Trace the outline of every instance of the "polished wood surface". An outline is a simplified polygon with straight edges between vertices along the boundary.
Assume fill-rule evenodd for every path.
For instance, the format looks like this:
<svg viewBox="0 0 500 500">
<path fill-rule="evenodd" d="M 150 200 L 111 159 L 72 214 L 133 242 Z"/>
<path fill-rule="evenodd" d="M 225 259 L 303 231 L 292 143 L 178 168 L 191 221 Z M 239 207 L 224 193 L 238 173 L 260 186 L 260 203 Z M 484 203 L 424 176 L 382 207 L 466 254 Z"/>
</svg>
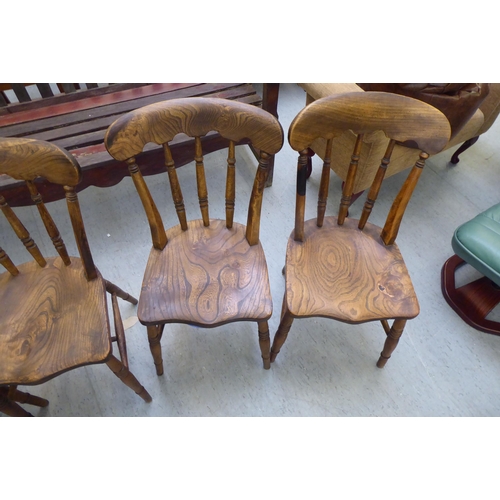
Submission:
<svg viewBox="0 0 500 500">
<path fill-rule="evenodd" d="M 82 180 L 81 170 L 75 159 L 69 154 L 55 145 L 44 141 L 35 140 L 28 138 L 6 138 L 0 135 L 0 145 L 2 153 L 1 160 L 2 169 L 1 174 L 12 177 L 17 180 L 33 181 L 38 177 L 43 177 L 49 182 L 74 187 Z"/>
<path fill-rule="evenodd" d="M 246 137 L 256 147 L 268 153 L 273 154 L 279 151 L 282 132 L 278 122 L 272 115 L 258 108 L 236 101 L 205 97 L 206 98 L 187 98 L 165 101 L 132 111 L 117 119 L 108 129 L 105 136 L 106 149 L 115 159 L 124 161 L 141 153 L 147 143 L 164 144 L 173 140 L 178 134 L 183 133 L 191 137 L 201 137 L 212 131 L 216 131 L 227 139 L 238 142 Z"/>
<path fill-rule="evenodd" d="M 40 98 L 50 98 L 56 96 L 49 83 L 39 83 L 35 84 L 31 83 L 0 83 L 0 115 L 2 111 L 10 112 L 10 107 L 20 104 L 37 100 L 36 93 L 34 97 L 31 96 L 27 88 L 30 87 L 34 90 L 35 86 L 40 95 Z M 58 83 L 57 86 L 60 93 L 69 94 L 74 93 L 81 88 L 80 84 L 64 83 Z M 98 84 L 85 83 L 87 89 L 93 89 L 98 88 Z M 11 99 L 7 91 L 12 91 L 14 94 L 16 99 Z"/>
<path fill-rule="evenodd" d="M 185 323 L 206 327 L 213 327 L 236 321 L 252 321 L 258 323 L 259 343 L 265 369 L 270 367 L 268 320 L 273 312 L 266 261 L 259 239 L 261 211 L 264 189 L 270 170 L 270 158 L 280 150 L 283 142 L 283 132 L 279 123 L 271 114 L 254 106 L 217 98 L 186 98 L 157 103 L 128 113 L 111 125 L 105 137 L 106 147 L 113 157 L 128 164 L 149 222 L 153 245 L 145 272 L 138 308 L 138 318 L 147 328 L 151 351 L 158 376 L 164 373 L 160 341 L 166 323 Z M 142 177 L 141 170 L 141 152 L 150 142 L 161 145 L 164 152 L 164 163 L 170 183 L 172 198 L 179 224 L 166 231 L 158 209 Z M 209 196 L 205 173 L 205 164 L 210 159 L 204 154 L 202 138 L 215 131 L 229 142 L 227 162 L 220 166 L 220 172 L 226 171 L 226 181 L 219 184 L 226 197 L 226 220 L 211 219 L 209 215 Z M 248 206 L 246 226 L 233 221 L 236 196 L 235 171 L 235 146 L 243 140 L 247 141 L 259 151 L 259 161 Z M 181 133 L 194 138 L 192 154 L 201 219 L 188 220 L 182 189 L 176 171 L 176 164 L 169 144 Z"/>
<path fill-rule="evenodd" d="M 500 336 L 500 322 L 488 318 L 489 313 L 500 303 L 500 288 L 488 278 L 484 276 L 478 279 L 458 287 L 456 285 L 455 276 L 456 270 L 467 264 L 464 260 L 457 255 L 454 255 L 447 260 L 443 266 L 441 274 L 441 287 L 443 295 L 446 301 L 455 312 L 469 325 L 478 330 L 495 335 Z"/>
<path fill-rule="evenodd" d="M 325 217 L 322 229 L 318 230 L 315 219 L 308 220 L 305 224 L 304 242 L 298 242 L 291 238 L 288 243 L 286 258 L 286 293 L 288 310 L 295 317 L 311 317 L 316 316 L 331 317 L 347 323 L 356 323 L 397 317 L 410 319 L 416 317 L 419 312 L 418 301 L 402 256 L 397 245 L 385 246 L 380 237 L 380 228 L 368 222 L 363 232 L 357 229 L 358 220 L 347 218 L 342 227 L 337 224 L 337 216 Z"/>
<path fill-rule="evenodd" d="M 435 154 L 445 146 L 444 142 L 449 133 L 449 123 L 442 113 L 433 107 L 417 100 L 383 92 L 376 92 L 376 99 L 373 92 L 355 92 L 332 96 L 315 101 L 301 111 L 290 126 L 289 135 L 290 146 L 296 151 L 301 151 L 311 145 L 315 138 L 320 137 L 327 139 L 335 137 L 346 130 L 352 130 L 355 134 L 360 134 L 383 130 L 388 137 L 411 147 L 423 150 L 430 154 Z"/>
<path fill-rule="evenodd" d="M 18 266 L 20 273 L 15 278 L 6 273 L 0 274 L 0 291 L 2 338 L 0 345 L 0 359 L 2 360 L 0 372 L 0 385 L 13 384 L 28 385 L 42 382 L 73 367 L 91 363 L 103 362 L 110 355 L 111 343 L 107 333 L 109 329 L 106 305 L 105 287 L 102 278 L 88 281 L 84 275 L 82 262 L 74 257 L 68 267 L 58 258 L 48 258 L 46 266 L 42 268 L 33 261 Z M 85 325 L 85 328 L 77 328 L 77 325 Z"/>
<path fill-rule="evenodd" d="M 18 403 L 25 403 L 43 406 L 45 401 L 17 390 L 17 386 L 40 384 L 68 370 L 95 363 L 106 363 L 117 376 L 145 400 L 149 402 L 152 398 L 129 371 L 123 327 L 116 298 L 120 297 L 132 303 L 138 301 L 115 285 L 103 279 L 94 264 L 87 238 L 78 200 L 74 187 L 82 177 L 79 165 L 69 154 L 49 143 L 27 139 L 0 139 L 0 174 L 9 175 L 26 183 L 36 205 L 44 227 L 59 257 L 44 257 L 28 231 L 4 198 L 0 195 L 0 207 L 14 231 L 34 259 L 16 266 L 4 251 L 0 249 L 0 262 L 7 271 L 0 274 L 0 410 L 12 416 L 30 416 Z M 79 257 L 70 257 L 55 222 L 33 182 L 38 175 L 64 185 L 69 215 L 79 253 Z M 112 295 L 113 311 L 116 336 L 111 338 L 106 292 Z M 121 361 L 112 355 L 112 340 L 118 340 Z"/>
<path fill-rule="evenodd" d="M 245 236 L 246 228 L 243 224 L 234 223 L 232 229 L 228 229 L 224 221 L 211 219 L 209 227 L 204 225 L 202 220 L 189 221 L 186 232 L 177 226 L 167 231 L 169 242 L 163 251 L 152 249 L 147 265 L 143 282 L 138 314 L 142 323 L 150 326 L 161 323 L 174 322 L 183 322 L 200 326 L 218 326 L 232 321 L 245 320 L 268 320 L 272 312 L 272 305 L 267 268 L 264 253 L 260 244 L 250 246 Z"/>
<path fill-rule="evenodd" d="M 106 86 L 57 95 L 37 100 L 0 107 L 0 137 L 23 137 L 47 141 L 66 149 L 78 160 L 84 174 L 82 180 L 76 187 L 78 192 L 89 186 L 105 187 L 114 185 L 130 174 L 127 165 L 112 158 L 104 147 L 104 135 L 109 125 L 124 113 L 157 102 L 173 99 L 197 96 L 223 98 L 253 105 L 257 107 L 261 105 L 262 99 L 250 84 L 232 83 L 162 83 L 150 84 L 138 83 L 134 84 L 110 84 Z M 0 194 L 8 195 L 10 206 L 29 205 L 33 203 L 23 184 L 5 176 L 0 176 Z M 163 152 L 161 146 L 149 145 L 142 156 L 142 175 L 155 175 L 163 168 Z M 194 139 L 180 136 L 169 144 L 178 167 L 192 161 Z M 61 186 L 37 179 L 37 187 L 46 202 L 65 198 Z M 215 132 L 202 137 L 204 154 L 227 147 L 228 141 Z M 247 143 L 244 138 L 241 143 Z"/>
<path fill-rule="evenodd" d="M 381 321 L 387 337 L 377 364 L 382 369 L 396 347 L 407 320 L 416 317 L 419 312 L 418 301 L 404 260 L 395 242 L 405 211 L 429 153 L 437 153 L 447 144 L 450 134 L 450 124 L 441 112 L 422 102 L 393 94 L 367 92 L 342 94 L 317 100 L 299 112 L 289 128 L 289 143 L 298 153 L 295 227 L 288 241 L 285 267 L 286 287 L 280 323 L 271 347 L 271 361 L 275 360 L 289 333 L 295 319 L 320 316 L 351 324 L 373 321 Z M 408 146 L 424 149 L 393 203 L 383 229 L 368 222 L 378 196 L 396 142 L 404 143 Z M 352 199 L 361 145 L 365 136 L 381 130 L 387 135 L 388 144 L 370 190 L 359 221 L 348 217 L 348 209 Z M 339 215 L 325 217 L 328 191 L 330 166 L 335 160 L 335 151 L 332 151 L 331 140 L 346 130 L 352 130 L 357 136 L 339 206 Z M 307 166 L 310 144 L 319 137 L 327 139 L 327 146 L 318 198 L 317 218 L 305 220 Z"/>
</svg>

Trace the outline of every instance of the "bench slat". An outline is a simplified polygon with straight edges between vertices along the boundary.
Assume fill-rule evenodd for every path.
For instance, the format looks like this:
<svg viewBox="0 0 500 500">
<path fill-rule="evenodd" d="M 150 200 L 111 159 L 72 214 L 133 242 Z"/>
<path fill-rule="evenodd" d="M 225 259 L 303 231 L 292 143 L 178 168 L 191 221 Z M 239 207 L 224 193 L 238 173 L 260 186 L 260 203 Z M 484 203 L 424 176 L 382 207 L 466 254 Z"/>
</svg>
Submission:
<svg viewBox="0 0 500 500">
<path fill-rule="evenodd" d="M 37 83 L 36 85 L 42 97 L 42 98 L 46 98 L 53 97 L 54 95 L 52 90 L 50 84 L 46 83 Z"/>
<path fill-rule="evenodd" d="M 12 89 L 14 92 L 19 102 L 30 102 L 31 98 L 24 85 L 24 84 L 17 83 L 13 83 L 12 85 Z"/>
<path fill-rule="evenodd" d="M 56 139 L 50 141 L 57 145 L 66 149 L 74 153 L 73 149 L 77 148 L 81 148 L 92 145 L 103 143 L 105 134 L 107 127 L 102 129 L 88 132 L 73 136 Z M 256 94 L 238 98 L 238 101 L 254 105 L 260 105 L 262 100 L 259 95 Z"/>
<path fill-rule="evenodd" d="M 94 109 L 76 112 L 36 121 L 4 127 L 1 126 L 2 122 L 0 117 L 0 136 L 9 137 L 14 136 L 31 138 L 51 141 L 94 131 L 100 128 L 107 128 L 119 115 L 143 106 L 157 102 L 182 97 L 203 95 L 213 97 L 219 97 L 239 100 L 243 96 L 255 94 L 255 90 L 249 85 L 240 85 L 226 89 L 227 85 L 219 85 L 213 93 L 213 86 L 198 85 L 194 88 L 190 87 L 123 102 L 116 104 L 103 106 Z"/>
<path fill-rule="evenodd" d="M 80 94 L 80 99 L 42 108 L 25 109 L 21 112 L 1 116 L 4 108 L 0 108 L 0 136 L 22 136 L 48 140 L 69 150 L 78 160 L 84 172 L 83 180 L 77 191 L 92 185 L 103 187 L 114 185 L 130 173 L 125 163 L 115 161 L 106 150 L 103 141 L 107 128 L 117 117 L 130 110 L 156 102 L 182 97 L 199 96 L 225 98 L 258 106 L 262 106 L 262 99 L 250 84 L 199 84 L 146 84 L 113 92 L 81 98 L 84 93 L 119 87 L 121 84 L 113 85 L 40 99 L 25 104 L 20 103 L 13 106 L 37 105 L 45 101 L 58 102 L 63 99 Z M 0 193 L 9 194 L 13 206 L 31 205 L 32 201 L 24 186 L 0 174 Z M 171 144 L 177 167 L 192 161 L 193 139 L 179 134 Z M 154 144 L 147 144 L 145 150 L 145 161 L 143 175 L 153 175 L 163 168 L 164 161 L 162 148 Z M 227 147 L 227 141 L 214 131 L 202 138 L 204 154 Z M 51 191 L 49 185 L 41 179 L 36 184 L 48 202 L 63 198 L 65 193 L 61 190 Z M 20 118 L 30 120 L 26 123 L 19 122 Z M 6 122 L 10 124 L 3 127 L 1 125 Z M 249 142 L 242 139 L 241 144 Z"/>
<path fill-rule="evenodd" d="M 105 86 L 68 94 L 57 94 L 52 97 L 48 97 L 43 99 L 39 99 L 26 103 L 15 103 L 9 104 L 7 108 L 0 109 L 0 115 L 5 116 L 13 115 L 18 116 L 20 121 L 26 121 L 24 117 L 17 113 L 28 113 L 41 108 L 46 108 L 50 106 L 54 106 L 98 96 L 110 94 L 121 91 L 151 85 L 147 83 L 131 83 L 120 84 L 116 83 Z M 16 121 L 8 123 L 18 123 Z M 29 120 L 29 115 L 25 115 L 28 117 Z"/>
<path fill-rule="evenodd" d="M 46 102 L 46 106 L 36 109 L 28 110 L 5 116 L 0 116 L 0 128 L 17 125 L 20 125 L 20 132 L 21 134 L 24 126 L 30 126 L 43 127 L 44 123 L 43 119 L 50 119 L 79 111 L 87 110 L 137 99 L 141 97 L 155 95 L 164 92 L 168 92 L 178 88 L 188 88 L 201 84 L 150 84 L 143 86 L 89 97 L 82 92 L 80 99 L 60 104 L 58 99 L 62 100 L 63 96 L 57 96 L 53 99 L 42 100 L 37 102 Z M 37 121 L 37 123 L 29 125 L 27 123 Z M 95 92 L 96 89 L 83 92 Z M 49 104 L 49 100 L 58 104 Z M 79 94 L 67 94 L 66 96 L 77 95 Z M 64 118 L 62 118 L 60 123 L 64 123 Z M 10 128 L 8 130 L 10 134 Z"/>
</svg>

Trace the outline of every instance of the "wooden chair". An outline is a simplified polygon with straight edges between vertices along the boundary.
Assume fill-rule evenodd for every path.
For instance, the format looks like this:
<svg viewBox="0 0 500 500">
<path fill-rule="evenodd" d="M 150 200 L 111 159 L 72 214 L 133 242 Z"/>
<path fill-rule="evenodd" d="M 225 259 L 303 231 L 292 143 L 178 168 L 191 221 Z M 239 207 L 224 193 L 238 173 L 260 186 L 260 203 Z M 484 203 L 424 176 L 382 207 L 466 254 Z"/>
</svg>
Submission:
<svg viewBox="0 0 500 500">
<path fill-rule="evenodd" d="M 110 126 L 105 137 L 106 149 L 115 159 L 126 162 L 144 207 L 150 227 L 153 245 L 146 268 L 138 308 L 138 318 L 147 328 L 151 350 L 158 375 L 164 373 L 160 342 L 165 323 L 184 323 L 204 327 L 214 327 L 237 321 L 253 321 L 258 323 L 259 342 L 265 369 L 270 367 L 268 320 L 273 312 L 266 261 L 259 239 L 261 208 L 264 188 L 269 170 L 269 158 L 281 149 L 283 142 L 283 132 L 277 119 L 262 109 L 243 103 L 217 98 L 196 98 L 192 97 L 161 102 L 127 113 Z M 179 224 L 165 231 L 162 219 L 142 176 L 136 157 L 149 141 L 163 146 L 166 167 Z M 211 131 L 216 131 L 228 141 L 227 177 L 225 187 L 225 199 L 226 221 L 209 218 L 208 197 L 201 138 Z M 179 133 L 195 138 L 194 157 L 199 202 L 202 220 L 188 220 L 169 142 Z M 245 138 L 259 151 L 259 162 L 249 203 L 246 226 L 233 221 L 235 202 L 235 143 Z"/>
<path fill-rule="evenodd" d="M 0 138 L 0 173 L 25 181 L 48 233 L 59 256 L 45 258 L 23 224 L 4 198 L 0 195 L 0 209 L 34 260 L 17 266 L 0 247 L 0 263 L 7 269 L 0 276 L 0 411 L 10 416 L 31 416 L 19 403 L 47 406 L 48 400 L 18 391 L 17 385 L 38 385 L 73 368 L 103 362 L 128 386 L 148 403 L 152 398 L 128 369 L 125 335 L 118 305 L 117 296 L 135 305 L 138 301 L 113 284 L 105 280 L 95 266 L 86 237 L 78 200 L 74 188 L 81 179 L 81 169 L 73 157 L 53 144 L 30 139 Z M 52 217 L 37 190 L 35 181 L 36 177 L 43 177 L 49 181 L 64 186 L 68 209 L 80 257 L 70 257 Z M 111 295 L 116 337 L 111 337 L 108 313 L 106 291 Z M 112 343 L 117 340 L 121 361 L 112 354 Z"/>
<path fill-rule="evenodd" d="M 271 350 L 271 361 L 275 361 L 295 318 L 324 317 L 351 324 L 380 320 L 388 336 L 377 364 L 380 368 L 384 366 L 397 344 L 407 320 L 416 317 L 419 312 L 419 306 L 409 274 L 395 240 L 407 205 L 429 154 L 437 153 L 446 145 L 450 135 L 450 124 L 441 112 L 427 104 L 407 97 L 385 93 L 368 92 L 340 94 L 319 99 L 303 109 L 292 122 L 289 131 L 289 143 L 294 150 L 299 152 L 297 180 L 295 227 L 288 241 L 285 266 L 286 286 L 281 319 Z M 393 203 L 383 228 L 367 222 L 375 202 L 396 143 L 419 148 L 422 152 Z M 381 130 L 389 138 L 386 150 L 374 179 L 359 221 L 348 217 L 348 211 L 355 181 L 357 164 L 363 136 Z M 352 130 L 357 136 L 341 201 L 338 217 L 325 215 L 329 184 L 331 162 L 335 161 L 332 145 L 333 139 L 347 130 Z M 306 177 L 309 145 L 317 138 L 325 139 L 328 145 L 323 167 L 318 200 L 317 218 L 305 221 Z M 387 322 L 392 319 L 392 326 Z"/>
</svg>

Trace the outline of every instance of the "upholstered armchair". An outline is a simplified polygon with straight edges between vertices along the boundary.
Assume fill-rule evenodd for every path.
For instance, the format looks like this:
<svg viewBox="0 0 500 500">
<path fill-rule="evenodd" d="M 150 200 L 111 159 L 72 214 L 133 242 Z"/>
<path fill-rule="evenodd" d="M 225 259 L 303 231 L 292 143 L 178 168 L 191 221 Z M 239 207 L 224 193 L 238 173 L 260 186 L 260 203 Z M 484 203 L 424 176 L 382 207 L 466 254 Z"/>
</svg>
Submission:
<svg viewBox="0 0 500 500">
<path fill-rule="evenodd" d="M 500 83 L 495 84 L 489 84 L 489 91 L 477 109 L 465 123 L 454 130 L 452 125 L 452 136 L 445 150 L 461 144 L 461 148 L 456 151 L 451 160 L 452 163 L 458 163 L 458 155 L 473 144 L 481 134 L 485 133 L 491 126 L 500 112 Z M 388 141 L 382 132 L 365 136 L 358 166 L 358 173 L 354 188 L 354 193 L 362 192 L 371 185 L 376 172 L 379 166 L 379 160 L 383 155 Z M 298 85 L 305 90 L 307 94 L 305 105 L 325 96 L 340 93 L 365 91 L 356 83 L 303 83 Z M 337 163 L 332 163 L 331 169 L 345 182 L 350 157 L 356 137 L 354 133 L 348 131 L 334 140 L 333 148 L 337 150 Z M 391 161 L 387 170 L 386 177 L 393 175 L 413 165 L 418 158 L 419 151 L 398 145 L 394 149 Z M 326 141 L 318 138 L 313 144 L 311 150 L 320 157 L 324 157 Z"/>
</svg>

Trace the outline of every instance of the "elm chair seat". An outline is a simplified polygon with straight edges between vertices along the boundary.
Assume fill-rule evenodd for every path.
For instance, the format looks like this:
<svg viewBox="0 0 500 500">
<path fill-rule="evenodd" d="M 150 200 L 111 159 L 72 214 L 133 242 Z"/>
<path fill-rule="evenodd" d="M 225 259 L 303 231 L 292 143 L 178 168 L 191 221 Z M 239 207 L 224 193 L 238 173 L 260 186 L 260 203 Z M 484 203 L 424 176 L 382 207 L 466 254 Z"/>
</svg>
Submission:
<svg viewBox="0 0 500 500">
<path fill-rule="evenodd" d="M 0 194 L 0 211 L 32 259 L 16 265 L 4 249 L 0 248 L 0 412 L 13 417 L 33 416 L 18 403 L 46 407 L 49 403 L 46 399 L 18 390 L 18 386 L 41 384 L 69 370 L 104 362 L 121 381 L 148 403 L 152 397 L 129 370 L 124 327 L 121 317 L 118 298 L 135 305 L 138 301 L 116 285 L 104 279 L 95 265 L 87 238 L 76 190 L 82 179 L 82 168 L 71 154 L 52 143 L 26 138 L 0 138 L 0 174 L 25 184 L 40 217 L 38 235 L 44 232 L 39 230 L 43 226 L 58 256 L 45 256 L 5 197 Z M 59 230 L 37 187 L 39 177 L 64 191 L 78 256 L 71 256 Z M 107 294 L 110 294 L 115 335 L 111 333 Z M 120 360 L 113 355 L 112 342 L 117 342 Z M 15 259 L 23 259 L 16 251 Z M 5 237 L 3 228 L 0 237 Z"/>
<path fill-rule="evenodd" d="M 459 227 L 455 232 L 452 239 L 452 245 L 455 255 L 448 260 L 443 267 L 442 278 L 442 289 L 445 298 L 452 308 L 470 325 L 479 330 L 500 336 L 500 323 L 487 320 L 486 317 L 500 301 L 500 202 Z M 480 279 L 459 288 L 455 288 L 455 270 L 466 263 L 472 266 L 484 276 Z"/>
<path fill-rule="evenodd" d="M 269 113 L 252 105 L 222 98 L 191 97 L 170 100 L 142 107 L 123 115 L 110 126 L 105 137 L 106 148 L 115 160 L 126 162 L 144 208 L 150 226 L 153 245 L 144 275 L 138 310 L 139 321 L 147 327 L 149 343 L 157 374 L 163 375 L 163 361 L 160 341 L 166 324 L 187 323 L 198 327 L 211 328 L 238 321 L 257 322 L 259 343 L 264 369 L 270 369 L 270 342 L 268 322 L 272 313 L 272 303 L 266 259 L 259 237 L 264 189 L 272 167 L 270 159 L 281 149 L 283 142 L 283 130 L 277 119 Z M 144 149 L 149 142 L 161 145 L 165 156 L 165 170 L 168 176 L 173 202 L 170 213 L 177 215 L 178 224 L 173 221 L 166 229 L 158 208 L 142 176 L 141 167 Z M 193 218 L 186 208 L 171 146 L 181 133 L 193 139 L 193 163 L 188 167 L 195 174 L 201 218 Z M 235 221 L 236 186 L 236 163 L 235 148 L 239 143 L 252 145 L 259 158 L 246 214 L 247 225 Z M 210 217 L 208 191 L 205 164 L 216 163 L 216 157 L 205 158 L 202 139 L 212 132 L 217 132 L 228 144 L 227 161 L 217 167 L 226 174 L 218 178 L 215 169 L 217 165 L 210 166 L 215 188 L 219 187 L 219 199 L 225 199 L 225 220 Z"/>
</svg>

